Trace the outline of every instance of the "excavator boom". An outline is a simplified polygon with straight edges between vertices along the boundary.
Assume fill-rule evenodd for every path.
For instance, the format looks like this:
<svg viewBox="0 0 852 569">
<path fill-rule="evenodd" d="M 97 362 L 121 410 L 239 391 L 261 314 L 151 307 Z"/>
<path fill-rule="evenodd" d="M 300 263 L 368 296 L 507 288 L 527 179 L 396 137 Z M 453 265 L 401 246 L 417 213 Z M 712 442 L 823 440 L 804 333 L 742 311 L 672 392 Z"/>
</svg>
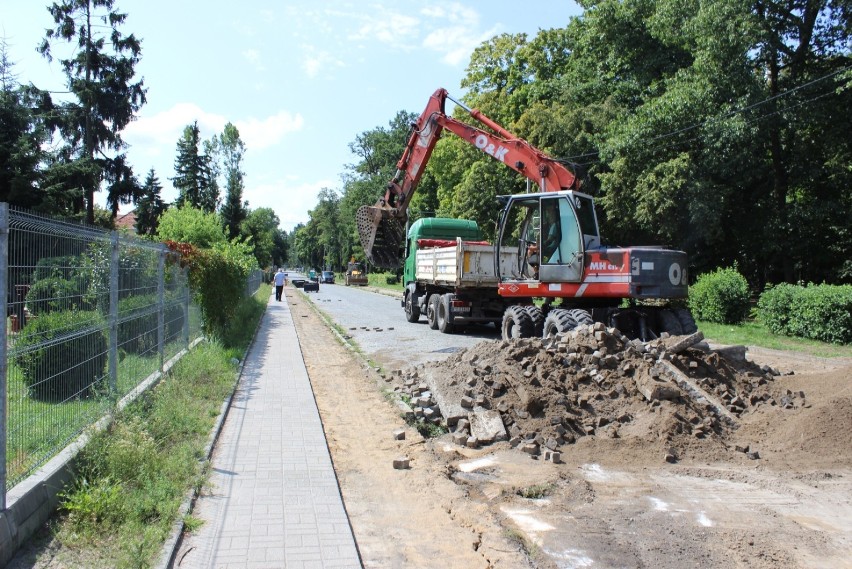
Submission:
<svg viewBox="0 0 852 569">
<path fill-rule="evenodd" d="M 542 191 L 558 191 L 578 188 L 579 184 L 574 175 L 561 164 L 505 129 L 476 109 L 470 109 L 449 96 L 446 90 L 441 88 L 433 93 L 424 111 L 413 125 L 405 151 L 397 164 L 397 172 L 388 184 L 384 196 L 373 205 L 359 208 L 356 217 L 360 240 L 369 261 L 378 267 L 395 268 L 401 264 L 400 252 L 405 239 L 408 206 L 434 148 L 445 128 L 477 148 L 538 184 Z M 445 104 L 448 98 L 494 132 L 471 126 L 445 114 Z"/>
</svg>

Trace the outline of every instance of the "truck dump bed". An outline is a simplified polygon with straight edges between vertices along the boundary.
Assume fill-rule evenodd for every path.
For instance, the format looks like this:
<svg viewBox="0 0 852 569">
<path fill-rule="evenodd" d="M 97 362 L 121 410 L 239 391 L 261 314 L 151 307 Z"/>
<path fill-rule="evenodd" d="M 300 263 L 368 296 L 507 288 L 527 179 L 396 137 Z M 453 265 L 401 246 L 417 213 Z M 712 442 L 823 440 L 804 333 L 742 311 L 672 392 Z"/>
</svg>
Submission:
<svg viewBox="0 0 852 569">
<path fill-rule="evenodd" d="M 466 288 L 497 287 L 499 277 L 495 273 L 494 246 L 489 244 L 464 242 L 459 238 L 453 246 L 429 248 L 418 248 L 416 255 L 416 264 L 415 277 L 417 282 L 447 287 Z M 500 262 L 504 274 L 512 274 L 512 268 L 517 265 L 517 251 L 505 251 L 500 252 Z"/>
</svg>

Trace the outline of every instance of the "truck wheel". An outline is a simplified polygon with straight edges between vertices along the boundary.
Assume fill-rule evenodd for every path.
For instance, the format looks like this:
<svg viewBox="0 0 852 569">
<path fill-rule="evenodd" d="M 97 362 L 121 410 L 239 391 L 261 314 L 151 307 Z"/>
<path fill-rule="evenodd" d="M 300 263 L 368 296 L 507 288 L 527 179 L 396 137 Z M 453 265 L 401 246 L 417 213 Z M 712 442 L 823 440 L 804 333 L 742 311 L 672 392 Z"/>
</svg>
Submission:
<svg viewBox="0 0 852 569">
<path fill-rule="evenodd" d="M 412 291 L 406 295 L 405 308 L 406 320 L 411 323 L 415 323 L 419 321 L 420 316 L 419 295 Z"/>
<path fill-rule="evenodd" d="M 441 300 L 441 295 L 437 294 L 433 294 L 428 297 L 427 308 L 427 321 L 430 328 L 434 330 L 438 329 L 438 313 Z"/>
<path fill-rule="evenodd" d="M 439 297 L 437 316 L 437 322 L 439 331 L 448 334 L 454 331 L 453 319 L 451 310 L 452 294 L 444 294 Z"/>
<path fill-rule="evenodd" d="M 523 307 L 529 315 L 533 326 L 532 337 L 542 337 L 545 321 L 545 317 L 541 309 L 538 306 L 531 305 Z"/>
<path fill-rule="evenodd" d="M 544 322 L 543 331 L 543 337 L 548 338 L 555 337 L 571 330 L 577 327 L 578 323 L 571 314 L 571 311 L 563 309 L 555 309 L 550 311 Z"/>
<path fill-rule="evenodd" d="M 528 313 L 523 306 L 516 305 L 508 307 L 504 313 L 501 330 L 503 340 L 532 337 L 533 331 L 533 323 Z"/>
<path fill-rule="evenodd" d="M 676 309 L 674 312 L 681 325 L 683 334 L 687 335 L 696 333 L 698 331 L 698 327 L 690 310 L 686 309 Z"/>
<path fill-rule="evenodd" d="M 576 324 L 590 325 L 594 325 L 594 320 L 589 312 L 583 309 L 571 309 L 567 311 L 571 317 L 578 323 Z"/>
</svg>

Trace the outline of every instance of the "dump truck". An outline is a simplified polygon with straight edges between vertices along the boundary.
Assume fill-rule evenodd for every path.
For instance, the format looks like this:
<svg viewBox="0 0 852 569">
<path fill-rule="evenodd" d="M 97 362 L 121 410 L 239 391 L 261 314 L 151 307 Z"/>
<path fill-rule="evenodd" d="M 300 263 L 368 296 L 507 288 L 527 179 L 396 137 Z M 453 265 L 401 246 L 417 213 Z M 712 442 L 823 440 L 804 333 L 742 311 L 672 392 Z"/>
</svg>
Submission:
<svg viewBox="0 0 852 569">
<path fill-rule="evenodd" d="M 581 181 L 561 163 L 510 132 L 480 112 L 452 99 L 444 89 L 437 89 L 412 127 L 408 143 L 383 196 L 373 206 L 361 206 L 356 215 L 360 240 L 368 259 L 378 267 L 395 268 L 406 258 L 408 207 L 442 131 L 447 130 L 525 177 L 541 191 L 497 197 L 501 207 L 495 243 L 483 246 L 492 248 L 493 283 L 477 289 L 490 302 L 499 295 L 502 309 L 501 330 L 504 339 L 555 335 L 595 321 L 617 328 L 630 337 L 649 341 L 665 332 L 672 334 L 692 333 L 698 330 L 689 311 L 675 303 L 688 297 L 687 253 L 658 246 L 609 247 L 602 244 L 593 197 L 581 191 Z M 465 282 L 463 261 L 466 245 L 456 242 L 454 254 L 461 264 L 454 265 L 456 284 L 441 289 L 436 278 L 430 284 L 416 272 L 406 274 L 403 303 L 408 321 L 415 321 L 432 306 L 445 308 L 448 323 L 443 330 L 452 332 L 458 315 L 461 321 L 472 308 L 467 305 L 471 292 Z M 485 127 L 469 125 L 444 112 L 449 99 Z"/>
<path fill-rule="evenodd" d="M 484 240 L 477 223 L 471 220 L 440 218 L 422 218 L 413 223 L 408 232 L 403 278 L 407 286 L 402 303 L 408 322 L 417 322 L 424 313 L 430 328 L 449 333 L 468 324 L 500 324 L 508 302 L 498 294 L 498 277 L 495 271 L 494 246 Z M 514 265 L 515 252 L 502 250 L 500 263 L 505 266 Z"/>
</svg>

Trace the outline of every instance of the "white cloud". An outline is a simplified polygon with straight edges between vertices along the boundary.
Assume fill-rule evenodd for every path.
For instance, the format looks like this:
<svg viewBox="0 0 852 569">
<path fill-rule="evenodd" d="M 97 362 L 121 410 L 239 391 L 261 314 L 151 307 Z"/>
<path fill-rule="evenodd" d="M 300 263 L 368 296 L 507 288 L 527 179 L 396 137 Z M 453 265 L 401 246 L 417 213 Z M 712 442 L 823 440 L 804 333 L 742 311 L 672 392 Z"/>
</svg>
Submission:
<svg viewBox="0 0 852 569">
<path fill-rule="evenodd" d="M 266 69 L 263 63 L 262 63 L 260 54 L 257 50 L 253 49 L 248 49 L 242 52 L 242 56 L 258 71 L 262 72 Z"/>
<path fill-rule="evenodd" d="M 317 51 L 313 46 L 303 45 L 302 48 L 307 54 L 302 62 L 302 66 L 305 72 L 309 77 L 313 78 L 330 68 L 340 68 L 345 66 L 344 62 L 326 51 Z"/>
<path fill-rule="evenodd" d="M 484 31 L 480 31 L 480 15 L 476 10 L 458 3 L 445 4 L 422 9 L 421 14 L 429 18 L 428 23 L 430 30 L 423 41 L 423 47 L 442 54 L 442 61 L 450 65 L 455 66 L 465 62 L 476 47 L 496 34 L 498 30 L 494 28 Z"/>
<path fill-rule="evenodd" d="M 291 177 L 284 177 L 264 183 L 253 185 L 249 178 L 243 197 L 249 201 L 250 208 L 268 207 L 273 209 L 279 218 L 281 228 L 289 232 L 299 223 L 306 223 L 309 219 L 308 212 L 316 207 L 320 190 L 324 188 L 334 188 L 337 184 L 331 180 L 321 180 L 299 183 Z"/>
<path fill-rule="evenodd" d="M 417 37 L 421 22 L 418 18 L 377 7 L 368 17 L 362 14 L 357 18 L 362 22 L 356 33 L 350 34 L 349 39 L 356 41 L 374 40 L 398 49 L 412 49 L 416 47 L 410 43 L 412 39 Z"/>
<path fill-rule="evenodd" d="M 202 139 L 206 139 L 213 135 L 221 132 L 228 121 L 224 116 L 207 112 L 193 103 L 178 103 L 169 109 L 151 116 L 142 115 L 130 124 L 124 132 L 123 137 L 134 149 L 135 153 L 150 157 L 174 154 L 177 143 L 187 125 L 197 121 Z M 300 131 L 304 124 L 304 119 L 299 113 L 293 114 L 287 111 L 280 111 L 276 114 L 260 119 L 252 117 L 245 119 L 231 121 L 237 126 L 241 138 L 248 149 L 263 149 L 278 143 L 289 133 Z"/>
<path fill-rule="evenodd" d="M 298 113 L 294 115 L 286 111 L 281 111 L 276 114 L 263 119 L 250 118 L 245 120 L 238 120 L 233 122 L 240 132 L 240 137 L 246 145 L 247 149 L 254 150 L 264 149 L 279 143 L 287 134 L 300 131 L 304 125 L 304 118 Z"/>
</svg>

